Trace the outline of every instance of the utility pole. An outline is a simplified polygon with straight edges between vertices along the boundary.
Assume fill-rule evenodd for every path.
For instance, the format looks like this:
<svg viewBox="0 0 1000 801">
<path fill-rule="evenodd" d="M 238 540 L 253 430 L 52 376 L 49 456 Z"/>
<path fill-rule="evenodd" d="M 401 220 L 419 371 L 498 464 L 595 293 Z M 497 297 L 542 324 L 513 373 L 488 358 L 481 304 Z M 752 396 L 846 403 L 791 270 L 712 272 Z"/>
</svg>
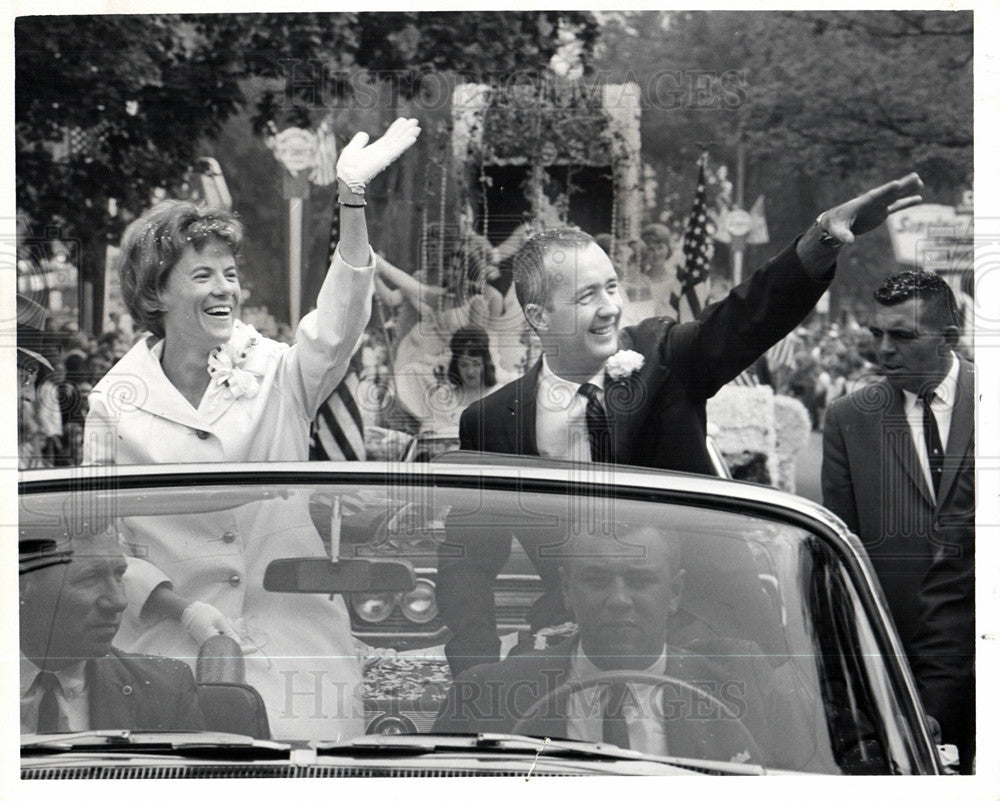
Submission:
<svg viewBox="0 0 1000 801">
<path fill-rule="evenodd" d="M 737 169 L 734 206 L 726 216 L 726 226 L 732 238 L 731 248 L 732 256 L 732 280 L 734 285 L 741 283 L 743 276 L 743 267 L 747 238 L 752 226 L 752 220 L 750 215 L 744 207 L 745 163 L 745 148 L 742 128 L 742 124 L 738 130 L 737 153 Z"/>
</svg>

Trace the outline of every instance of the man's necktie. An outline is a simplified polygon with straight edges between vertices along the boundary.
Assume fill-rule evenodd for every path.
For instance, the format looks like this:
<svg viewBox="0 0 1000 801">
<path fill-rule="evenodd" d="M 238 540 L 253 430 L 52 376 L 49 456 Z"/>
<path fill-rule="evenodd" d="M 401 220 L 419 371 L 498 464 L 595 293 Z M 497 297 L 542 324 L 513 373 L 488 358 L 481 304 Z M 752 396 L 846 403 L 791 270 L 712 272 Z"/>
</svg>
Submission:
<svg viewBox="0 0 1000 801">
<path fill-rule="evenodd" d="M 589 383 L 583 383 L 577 391 L 587 399 L 585 415 L 591 452 L 591 461 L 596 462 L 613 462 L 609 424 L 605 410 L 599 399 L 599 389 L 596 385 Z"/>
<path fill-rule="evenodd" d="M 607 687 L 603 694 L 603 704 L 602 741 L 624 748 L 630 748 L 630 742 L 626 720 L 624 714 L 624 707 L 628 692 L 628 684 L 621 682 Z"/>
<path fill-rule="evenodd" d="M 36 732 L 40 734 L 60 732 L 58 694 L 60 686 L 58 678 L 52 672 L 42 671 L 37 676 L 36 683 L 42 692 L 38 710 L 38 717 Z"/>
<path fill-rule="evenodd" d="M 944 452 L 936 419 L 931 407 L 935 394 L 933 391 L 920 395 L 923 406 L 923 426 L 932 482 L 936 498 L 938 493 L 944 464 Z"/>
</svg>

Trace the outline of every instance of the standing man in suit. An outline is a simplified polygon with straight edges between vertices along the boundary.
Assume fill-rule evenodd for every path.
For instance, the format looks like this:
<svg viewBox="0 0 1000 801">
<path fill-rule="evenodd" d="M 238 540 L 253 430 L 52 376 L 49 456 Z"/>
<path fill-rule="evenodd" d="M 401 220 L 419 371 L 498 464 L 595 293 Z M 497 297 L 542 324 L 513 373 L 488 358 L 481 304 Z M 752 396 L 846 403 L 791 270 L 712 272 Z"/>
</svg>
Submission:
<svg viewBox="0 0 1000 801">
<path fill-rule="evenodd" d="M 122 580 L 127 565 L 114 532 L 108 528 L 104 534 L 85 533 L 72 537 L 70 547 L 45 539 L 22 543 L 20 589 L 20 646 L 21 734 L 113 729 L 198 731 L 204 728 L 193 677 L 185 663 L 164 658 L 126 654 L 112 647 L 126 604 Z"/>
<path fill-rule="evenodd" d="M 959 746 L 962 772 L 970 772 L 974 751 L 974 538 L 975 486 L 974 463 L 974 366 L 954 353 L 959 334 L 956 302 L 948 283 L 932 272 L 903 272 L 887 277 L 875 293 L 875 311 L 871 326 L 883 376 L 881 381 L 834 402 L 826 412 L 822 475 L 824 504 L 844 521 L 864 542 L 880 581 L 929 714 L 940 723 L 944 741 Z"/>
<path fill-rule="evenodd" d="M 823 213 L 803 235 L 721 301 L 706 308 L 697 320 L 681 324 L 666 318 L 652 318 L 620 330 L 623 301 L 617 274 L 607 254 L 586 233 L 558 229 L 529 238 L 514 258 L 516 293 L 527 320 L 540 339 L 544 356 L 524 376 L 469 407 L 460 418 L 461 448 L 566 459 L 657 467 L 710 474 L 714 473 L 706 445 L 706 401 L 802 321 L 831 283 L 838 247 L 879 226 L 890 213 L 920 203 L 921 180 L 914 172 Z M 452 530 L 439 553 L 438 604 L 453 635 L 446 649 L 453 672 L 499 658 L 492 585 L 510 551 L 511 535 L 501 532 L 489 537 Z M 539 559 L 537 544 L 527 535 L 517 535 L 542 578 L 545 591 L 529 619 L 533 630 L 566 620 L 566 611 L 559 599 L 554 568 Z"/>
</svg>

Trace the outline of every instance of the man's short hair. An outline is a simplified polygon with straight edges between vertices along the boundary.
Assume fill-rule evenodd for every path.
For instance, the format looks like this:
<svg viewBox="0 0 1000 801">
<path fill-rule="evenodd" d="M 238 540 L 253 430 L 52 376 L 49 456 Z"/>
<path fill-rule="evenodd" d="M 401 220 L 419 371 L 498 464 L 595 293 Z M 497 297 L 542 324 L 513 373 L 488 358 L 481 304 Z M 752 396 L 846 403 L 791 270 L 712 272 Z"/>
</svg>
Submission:
<svg viewBox="0 0 1000 801">
<path fill-rule="evenodd" d="M 549 278 L 544 267 L 545 256 L 550 252 L 557 249 L 582 249 L 597 242 L 591 236 L 577 229 L 571 228 L 559 228 L 545 231 L 531 237 L 525 241 L 515 255 L 513 263 L 513 274 L 516 296 L 523 310 L 530 304 L 548 307 L 551 289 Z"/>
<path fill-rule="evenodd" d="M 924 302 L 924 306 L 935 322 L 943 328 L 958 325 L 959 315 L 954 295 L 949 285 L 938 274 L 928 271 L 902 271 L 887 277 L 875 291 L 874 298 L 877 304 L 884 306 L 894 306 L 913 298 L 918 298 Z"/>
</svg>

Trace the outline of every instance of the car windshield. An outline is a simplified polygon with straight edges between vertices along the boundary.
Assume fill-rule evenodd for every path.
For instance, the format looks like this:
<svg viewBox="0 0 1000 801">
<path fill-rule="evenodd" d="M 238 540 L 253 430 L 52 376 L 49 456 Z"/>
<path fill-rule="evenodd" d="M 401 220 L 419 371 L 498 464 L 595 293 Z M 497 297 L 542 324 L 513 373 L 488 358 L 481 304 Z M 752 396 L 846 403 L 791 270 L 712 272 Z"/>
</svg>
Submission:
<svg viewBox="0 0 1000 801">
<path fill-rule="evenodd" d="M 403 737 L 417 733 L 504 733 L 605 743 L 644 754 L 816 773 L 914 773 L 922 769 L 899 674 L 884 657 L 886 641 L 846 558 L 814 521 L 809 529 L 771 510 L 716 496 L 657 492 L 491 475 L 398 471 L 219 478 L 127 481 L 50 483 L 20 494 L 22 736 L 91 729 L 228 731 L 284 742 L 347 743 L 366 732 Z M 450 637 L 436 598 L 438 569 L 449 560 L 471 558 L 460 543 L 496 539 L 505 560 L 491 591 L 503 662 L 485 662 L 453 677 L 443 646 Z M 567 619 L 533 630 L 528 621 L 542 589 L 539 571 L 558 583 Z M 198 602 L 180 611 L 150 600 L 165 589 Z M 218 624 L 209 609 L 223 615 L 232 637 L 204 635 Z M 45 676 L 59 676 L 59 697 L 53 706 Z M 534 554 L 517 545 L 524 532 L 533 534 Z"/>
</svg>

